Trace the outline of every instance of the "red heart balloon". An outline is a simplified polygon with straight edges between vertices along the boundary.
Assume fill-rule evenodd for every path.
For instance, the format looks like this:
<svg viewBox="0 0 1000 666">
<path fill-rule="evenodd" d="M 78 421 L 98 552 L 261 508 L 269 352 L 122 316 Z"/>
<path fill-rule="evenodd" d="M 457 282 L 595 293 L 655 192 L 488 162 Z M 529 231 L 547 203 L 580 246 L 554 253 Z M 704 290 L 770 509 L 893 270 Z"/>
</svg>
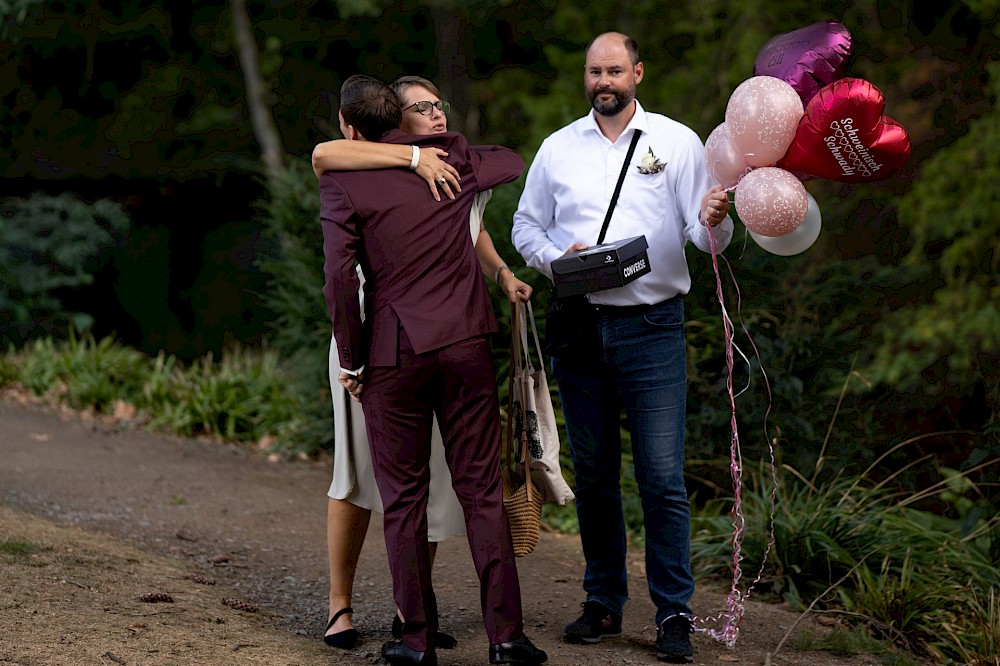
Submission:
<svg viewBox="0 0 1000 666">
<path fill-rule="evenodd" d="M 883 114 L 885 100 L 881 92 L 869 82 L 856 78 L 844 78 L 823 87 L 808 104 L 797 129 L 795 138 L 785 155 L 776 165 L 780 168 L 821 178 L 847 182 L 871 182 L 885 179 L 904 165 L 911 152 L 910 140 L 905 129 L 895 121 Z"/>
</svg>

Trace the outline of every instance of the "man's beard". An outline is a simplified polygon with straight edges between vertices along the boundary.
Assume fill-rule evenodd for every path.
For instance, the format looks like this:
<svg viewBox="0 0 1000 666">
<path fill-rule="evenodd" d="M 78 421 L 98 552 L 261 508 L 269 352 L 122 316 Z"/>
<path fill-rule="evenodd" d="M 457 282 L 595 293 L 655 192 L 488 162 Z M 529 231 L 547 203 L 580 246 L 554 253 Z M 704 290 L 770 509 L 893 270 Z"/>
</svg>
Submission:
<svg viewBox="0 0 1000 666">
<path fill-rule="evenodd" d="M 623 91 L 610 88 L 603 89 L 593 89 L 587 93 L 588 100 L 593 108 L 598 114 L 609 117 L 615 116 L 631 103 L 634 98 L 634 90 Z M 603 103 L 597 101 L 598 95 L 609 93 L 613 95 L 613 99 L 609 102 Z"/>
</svg>

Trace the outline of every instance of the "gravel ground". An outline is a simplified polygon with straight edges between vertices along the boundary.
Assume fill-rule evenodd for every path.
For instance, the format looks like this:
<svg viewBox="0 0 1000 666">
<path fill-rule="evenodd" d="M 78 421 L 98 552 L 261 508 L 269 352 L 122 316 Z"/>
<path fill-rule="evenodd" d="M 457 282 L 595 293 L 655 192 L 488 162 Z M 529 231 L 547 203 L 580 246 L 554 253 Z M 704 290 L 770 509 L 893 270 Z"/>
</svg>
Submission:
<svg viewBox="0 0 1000 666">
<path fill-rule="evenodd" d="M 34 405 L 11 393 L 0 398 L 0 544 L 25 542 L 39 549 L 30 553 L 0 552 L 0 569 L 9 585 L 0 594 L 0 663 L 47 664 L 376 664 L 394 612 L 380 520 L 374 518 L 356 579 L 355 624 L 364 639 L 357 649 L 347 653 L 328 648 L 320 641 L 326 618 L 325 492 L 329 482 L 329 461 L 287 461 L 230 445 L 151 434 L 116 422 Z M 652 606 L 645 591 L 642 552 L 630 558 L 632 598 L 626 610 L 623 637 L 592 646 L 572 646 L 561 641 L 562 627 L 579 613 L 583 561 L 577 537 L 545 532 L 535 553 L 518 561 L 526 616 L 526 633 L 550 655 L 550 664 L 654 664 Z M 798 652 L 794 635 L 772 656 L 790 628 L 819 635 L 830 629 L 778 605 L 750 601 L 735 648 L 730 649 L 701 633 L 694 637 L 697 664 L 786 664 L 798 666 L 858 666 L 878 663 L 877 657 L 839 657 L 820 652 Z M 453 539 L 441 545 L 434 574 L 443 629 L 460 639 L 458 649 L 438 652 L 442 664 L 487 664 L 487 641 L 479 613 L 477 583 L 465 540 Z M 725 593 L 699 588 L 692 604 L 698 616 L 710 617 L 725 608 Z M 140 601 L 144 594 L 167 594 L 174 602 L 156 604 Z M 200 584 L 193 576 L 211 580 L 215 585 Z"/>
</svg>

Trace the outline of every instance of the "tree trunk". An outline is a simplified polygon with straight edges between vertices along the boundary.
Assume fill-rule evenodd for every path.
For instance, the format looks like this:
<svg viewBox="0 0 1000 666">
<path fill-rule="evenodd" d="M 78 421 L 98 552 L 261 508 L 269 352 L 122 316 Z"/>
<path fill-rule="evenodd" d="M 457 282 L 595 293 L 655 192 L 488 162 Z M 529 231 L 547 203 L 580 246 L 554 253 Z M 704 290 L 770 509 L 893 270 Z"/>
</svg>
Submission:
<svg viewBox="0 0 1000 666">
<path fill-rule="evenodd" d="M 468 59 L 464 43 L 466 22 L 460 9 L 433 4 L 429 8 L 434 27 L 436 46 L 439 64 L 439 80 L 435 81 L 445 99 L 449 99 L 453 104 L 452 114 L 449 118 L 449 130 L 462 132 L 471 144 L 479 143 L 480 108 L 473 98 Z"/>
<path fill-rule="evenodd" d="M 266 99 L 267 92 L 260 74 L 256 42 L 246 5 L 246 0 L 231 0 L 232 23 L 235 43 L 244 82 L 246 102 L 251 120 L 254 134 L 260 145 L 265 173 L 270 181 L 284 173 L 283 152 L 281 139 Z"/>
</svg>

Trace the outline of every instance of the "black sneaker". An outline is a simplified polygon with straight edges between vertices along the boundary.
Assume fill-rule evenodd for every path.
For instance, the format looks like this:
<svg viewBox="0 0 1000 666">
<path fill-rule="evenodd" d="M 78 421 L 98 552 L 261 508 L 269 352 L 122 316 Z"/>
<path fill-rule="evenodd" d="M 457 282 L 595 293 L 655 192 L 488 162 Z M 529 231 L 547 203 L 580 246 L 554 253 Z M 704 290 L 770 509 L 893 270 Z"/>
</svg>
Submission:
<svg viewBox="0 0 1000 666">
<path fill-rule="evenodd" d="M 605 638 L 616 637 L 622 635 L 622 617 L 615 614 L 598 602 L 592 601 L 582 603 L 583 611 L 581 616 L 565 628 L 564 639 L 571 643 L 596 643 Z"/>
<path fill-rule="evenodd" d="M 658 626 L 656 643 L 657 657 L 660 661 L 672 663 L 691 663 L 693 659 L 693 651 L 690 639 L 690 635 L 693 631 L 690 619 L 683 615 L 674 615 L 667 618 Z"/>
</svg>

